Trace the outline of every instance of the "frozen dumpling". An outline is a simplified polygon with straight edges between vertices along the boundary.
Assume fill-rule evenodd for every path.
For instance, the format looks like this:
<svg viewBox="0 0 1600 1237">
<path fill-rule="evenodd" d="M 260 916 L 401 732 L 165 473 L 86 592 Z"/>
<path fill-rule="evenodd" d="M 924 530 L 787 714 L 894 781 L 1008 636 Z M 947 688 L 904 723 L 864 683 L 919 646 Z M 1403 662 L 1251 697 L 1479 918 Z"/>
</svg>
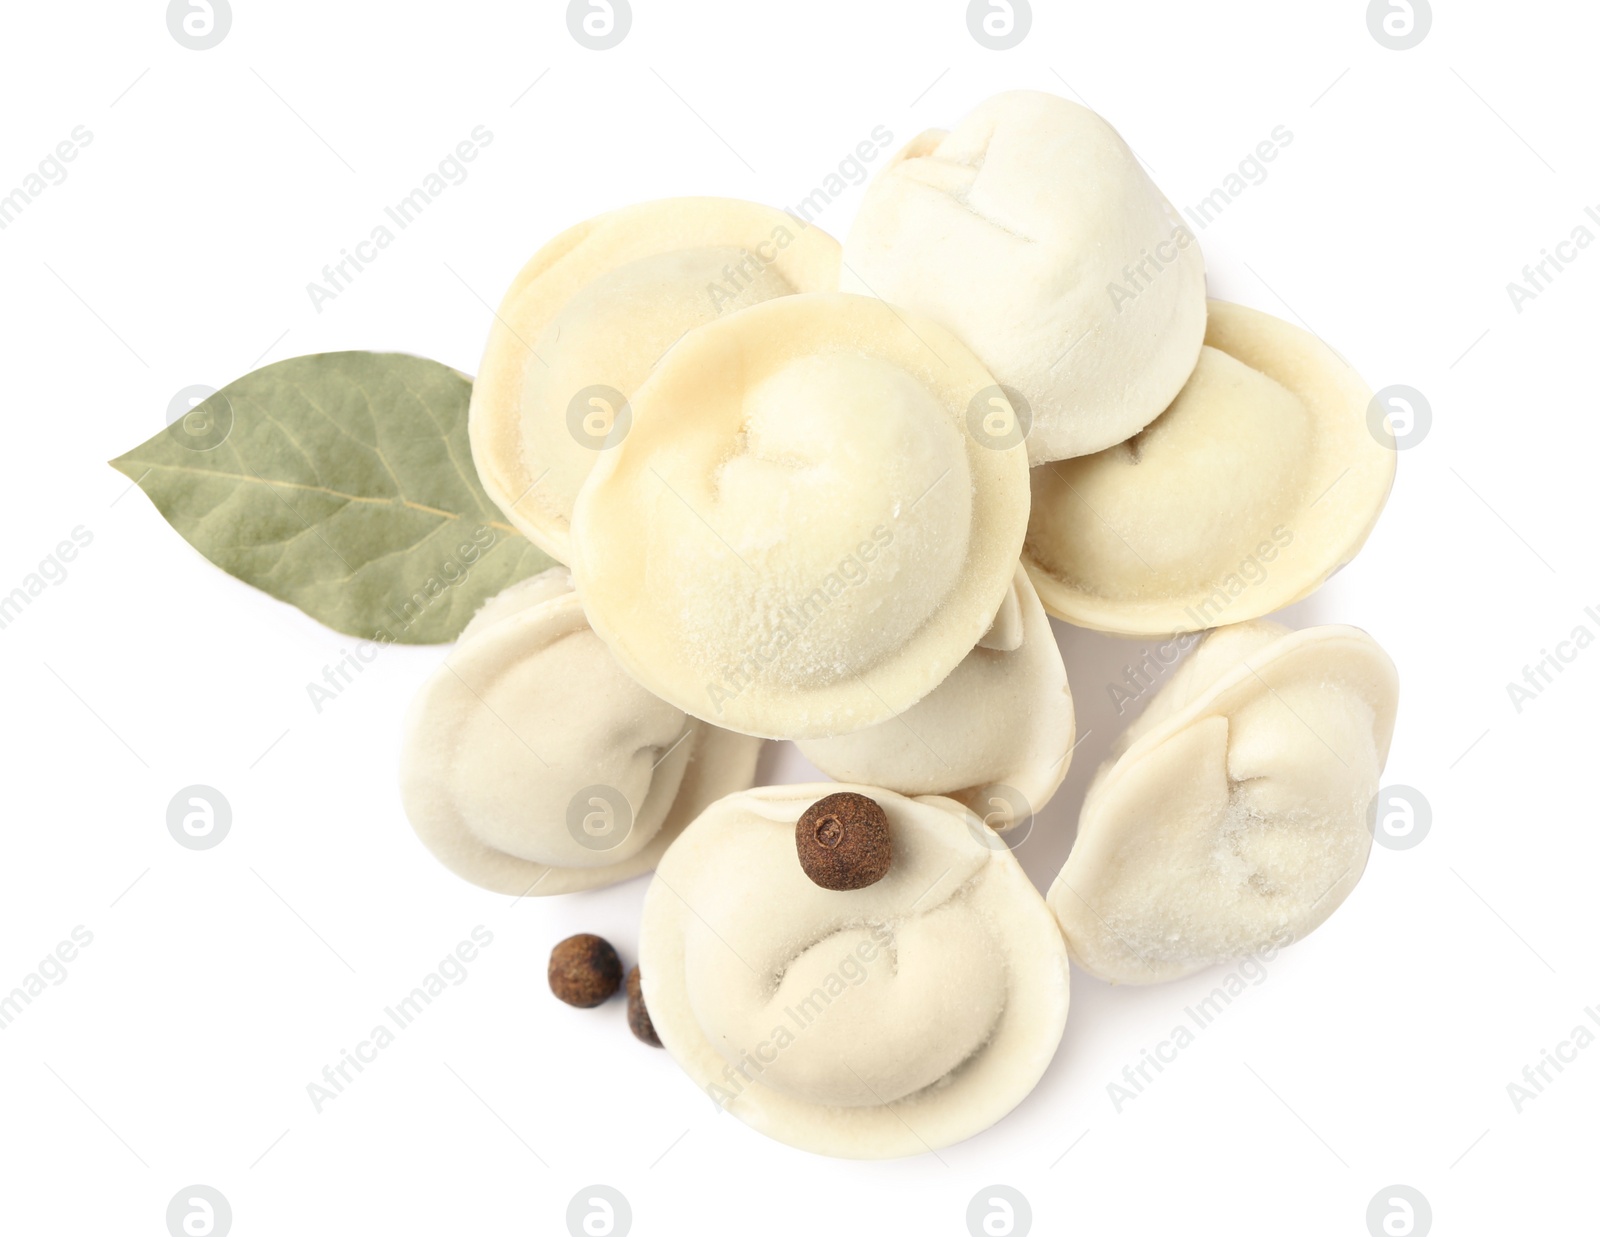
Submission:
<svg viewBox="0 0 1600 1237">
<path fill-rule="evenodd" d="M 775 738 L 813 737 L 861 730 L 905 710 L 943 681 L 983 635 L 1012 584 L 1030 501 L 1021 437 L 997 441 L 970 415 L 973 399 L 996 387 L 980 363 L 948 332 L 871 299 L 834 293 L 784 296 L 725 317 L 685 335 L 633 396 L 633 428 L 619 445 L 605 453 L 580 492 L 572 524 L 572 569 L 591 621 L 625 668 L 649 690 L 695 716 L 735 730 Z"/>
<path fill-rule="evenodd" d="M 1308 934 L 1335 910 L 1358 882 L 1370 849 L 1369 811 L 1389 749 L 1399 697 L 1394 664 L 1370 636 L 1353 627 L 1323 626 L 1295 632 L 1262 620 L 1220 629 L 1208 635 L 1125 734 L 1089 788 L 1072 851 L 1048 894 L 1075 961 L 1098 977 L 1127 984 L 1170 980 Z"/>
<path fill-rule="evenodd" d="M 1258 618 L 1308 595 L 1357 553 L 1375 524 L 1389 493 L 1396 465 L 1392 437 L 1369 430 L 1370 390 L 1345 362 L 1314 336 L 1269 314 L 1213 300 L 1199 363 L 1173 405 L 1137 436 L 1094 455 L 1034 468 L 1033 505 L 1024 558 L 1048 612 L 1075 625 L 1126 635 L 1169 635 Z"/>
<path fill-rule="evenodd" d="M 514 585 L 486 603 L 411 705 L 400 766 L 404 807 L 417 834 L 445 865 L 476 884 L 504 893 L 546 895 L 606 885 L 650 870 L 671 840 L 707 803 L 753 782 L 761 741 L 714 728 L 655 698 L 629 678 L 589 628 L 566 571 L 558 568 Z"/>
<path fill-rule="evenodd" d="M 1205 326 L 1205 278 L 1199 244 L 1116 131 L 1093 111 L 1045 92 L 1019 91 L 994 95 L 950 131 L 931 130 L 910 141 L 872 180 L 846 242 L 841 288 L 871 294 L 941 323 L 967 343 L 1001 383 L 1019 392 L 1026 407 L 1028 454 L 1034 463 L 1093 453 L 1131 436 L 1155 418 L 1173 400 L 1195 364 Z"/>
<path fill-rule="evenodd" d="M 768 788 L 733 795 L 710 807 L 669 849 L 645 898 L 639 941 L 641 980 L 651 1020 L 669 1054 L 716 1104 L 770 1137 L 813 1152 L 856 1159 L 914 1155 L 968 1138 L 1000 1119 L 1025 1097 L 1045 1071 L 1063 1034 L 1068 1008 L 1068 966 L 1060 931 L 1015 858 L 974 816 L 947 798 L 909 799 L 869 786 L 843 788 L 875 799 L 888 818 L 893 858 L 887 874 L 868 886 L 840 892 L 811 883 L 796 855 L 796 822 L 814 801 L 842 790 L 832 783 Z"/>
</svg>

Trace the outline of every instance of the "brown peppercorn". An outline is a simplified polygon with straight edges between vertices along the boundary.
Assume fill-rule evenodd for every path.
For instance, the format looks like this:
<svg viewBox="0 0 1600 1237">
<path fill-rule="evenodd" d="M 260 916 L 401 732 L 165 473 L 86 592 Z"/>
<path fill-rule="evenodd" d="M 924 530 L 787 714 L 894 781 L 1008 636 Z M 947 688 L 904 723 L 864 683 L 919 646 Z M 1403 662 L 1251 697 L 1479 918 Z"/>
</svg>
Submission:
<svg viewBox="0 0 1600 1237">
<path fill-rule="evenodd" d="M 642 996 L 640 969 L 635 965 L 628 973 L 626 983 L 628 1025 L 635 1037 L 646 1044 L 657 1047 L 663 1047 L 654 1027 Z"/>
<path fill-rule="evenodd" d="M 561 941 L 551 952 L 548 969 L 548 981 L 551 990 L 557 998 L 574 1007 L 587 1008 L 601 1004 L 617 991 L 622 981 L 622 966 L 615 949 L 604 938 L 591 934 L 578 934 Z"/>
<path fill-rule="evenodd" d="M 839 891 L 859 889 L 872 885 L 888 872 L 891 861 L 891 841 L 887 817 L 880 805 L 871 798 L 852 792 L 837 792 L 818 800 L 802 814 L 796 826 L 796 844 L 800 865 L 808 877 L 820 887 Z"/>
</svg>

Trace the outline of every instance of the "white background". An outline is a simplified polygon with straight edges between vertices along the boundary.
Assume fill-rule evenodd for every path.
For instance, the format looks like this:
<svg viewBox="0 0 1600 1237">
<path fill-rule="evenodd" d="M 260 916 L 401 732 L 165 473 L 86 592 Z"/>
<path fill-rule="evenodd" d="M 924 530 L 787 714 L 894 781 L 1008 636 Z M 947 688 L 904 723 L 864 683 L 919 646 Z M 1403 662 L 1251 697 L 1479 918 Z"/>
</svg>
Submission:
<svg viewBox="0 0 1600 1237">
<path fill-rule="evenodd" d="M 1599 207 L 1592 5 L 1441 4 L 1420 47 L 1391 52 L 1369 35 L 1363 3 L 1037 4 L 1031 35 L 1012 52 L 979 48 L 957 2 L 636 3 L 632 33 L 611 52 L 579 48 L 557 3 L 236 3 L 231 34 L 213 51 L 184 50 L 146 2 L 7 6 L 0 38 L 0 195 L 80 124 L 94 134 L 69 171 L 0 234 L 0 325 L 7 395 L 0 592 L 10 591 L 79 524 L 94 541 L 0 637 L 7 775 L 0 882 L 0 991 L 18 982 L 78 924 L 95 940 L 0 1038 L 7 1231 L 160 1234 L 174 1192 L 204 1182 L 231 1200 L 235 1233 L 558 1233 L 578 1188 L 608 1182 L 630 1198 L 636 1233 L 960 1233 L 979 1187 L 1008 1182 L 1031 1199 L 1035 1231 L 1365 1234 L 1368 1200 L 1394 1182 L 1423 1191 L 1439 1234 L 1591 1231 L 1600 1047 L 1588 1049 L 1518 1114 L 1505 1088 L 1600 1004 L 1596 938 L 1595 690 L 1600 650 L 1587 651 L 1518 714 L 1505 687 L 1600 604 L 1594 537 L 1596 247 L 1517 313 L 1505 285 Z M 1401 718 L 1385 780 L 1419 787 L 1432 804 L 1433 831 L 1412 851 L 1375 850 L 1365 879 L 1329 925 L 1290 951 L 1120 1114 L 1106 1090 L 1218 977 L 1118 990 L 1076 974 L 1066 1039 L 1042 1084 L 997 1128 L 937 1155 L 887 1163 L 829 1162 L 766 1140 L 714 1108 L 665 1057 L 629 1037 L 620 1003 L 580 1012 L 556 1003 L 542 979 L 549 946 L 572 931 L 602 932 L 631 960 L 644 884 L 514 905 L 453 878 L 413 840 L 395 793 L 398 717 L 441 651 L 393 648 L 319 716 L 304 687 L 351 642 L 213 569 L 104 463 L 160 429 L 173 393 L 295 354 L 350 347 L 413 351 L 474 371 L 493 303 L 522 262 L 555 231 L 611 206 L 681 193 L 798 202 L 880 123 L 900 142 L 1014 86 L 1081 97 L 1117 125 L 1179 207 L 1197 203 L 1279 124 L 1295 135 L 1269 171 L 1201 235 L 1212 292 L 1311 325 L 1378 387 L 1405 382 L 1428 396 L 1432 433 L 1403 456 L 1391 504 L 1362 556 L 1289 618 L 1366 627 L 1401 667 Z M 1041 889 L 1063 861 L 1085 781 L 1120 725 L 1105 690 L 1142 646 L 1060 628 L 1085 739 L 1069 781 L 1018 854 Z M 447 994 L 318 1116 L 305 1087 L 479 923 L 495 941 Z M 320 314 L 305 287 L 479 124 L 495 138 L 457 186 Z M 232 833 L 212 851 L 182 850 L 164 826 L 168 799 L 191 782 L 219 787 L 234 806 Z M 842 238 L 862 191 L 853 187 L 819 221 Z M 767 770 L 793 781 L 804 765 L 781 751 Z"/>
</svg>

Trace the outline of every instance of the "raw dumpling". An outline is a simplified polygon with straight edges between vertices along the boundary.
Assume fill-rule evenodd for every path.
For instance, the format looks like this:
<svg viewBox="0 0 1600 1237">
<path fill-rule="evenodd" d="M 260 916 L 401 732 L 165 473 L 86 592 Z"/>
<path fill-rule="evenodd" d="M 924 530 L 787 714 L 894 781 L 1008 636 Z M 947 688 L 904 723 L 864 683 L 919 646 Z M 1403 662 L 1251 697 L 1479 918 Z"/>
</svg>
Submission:
<svg viewBox="0 0 1600 1237">
<path fill-rule="evenodd" d="M 1305 597 L 1358 552 L 1379 516 L 1394 478 L 1393 438 L 1376 439 L 1367 424 L 1371 391 L 1347 365 L 1313 335 L 1269 315 L 1227 302 L 1212 301 L 1205 346 L 1192 376 L 1170 408 L 1137 436 L 1093 456 L 1045 465 L 1032 470 L 1033 506 L 1024 558 L 1048 612 L 1075 625 L 1126 635 L 1171 635 L 1259 617 Z"/>
<path fill-rule="evenodd" d="M 783 296 L 721 319 L 684 336 L 634 395 L 632 432 L 598 462 L 578 498 L 572 526 L 572 568 L 591 622 L 623 665 L 642 685 L 696 717 L 746 733 L 778 738 L 814 737 L 863 729 L 908 708 L 942 681 L 982 637 L 1010 586 L 1028 515 L 1027 467 L 1019 436 L 997 442 L 972 411 L 974 397 L 998 390 L 979 362 L 949 332 L 871 299 L 834 293 Z"/>
<path fill-rule="evenodd" d="M 420 838 L 448 868 L 476 884 L 504 893 L 546 895 L 606 885 L 650 870 L 671 840 L 709 802 L 752 783 L 761 741 L 712 728 L 653 697 L 625 674 L 588 626 L 567 572 L 558 568 L 515 584 L 486 603 L 410 708 L 401 763 L 401 789 L 406 812 Z"/>
<path fill-rule="evenodd" d="M 1060 931 L 1010 851 L 972 815 L 947 798 L 908 799 L 880 789 L 830 784 L 771 787 L 730 796 L 708 809 L 665 854 L 645 898 L 639 941 L 641 980 L 651 1020 L 667 1051 L 713 1101 L 769 1137 L 817 1153 L 858 1159 L 914 1155 L 965 1139 L 999 1120 L 1026 1096 L 1047 1068 L 1064 1030 L 1068 1007 L 1068 966 Z M 800 868 L 795 841 L 796 822 L 813 801 L 843 789 L 870 796 L 888 815 L 893 858 L 887 875 L 866 887 L 841 893 L 814 885 Z"/>
<path fill-rule="evenodd" d="M 840 249 L 834 238 L 776 209 L 731 199 L 687 198 L 650 202 L 610 212 L 568 230 L 543 247 L 516 277 L 496 316 L 472 395 L 469 423 L 474 462 L 487 492 L 525 536 L 559 561 L 565 561 L 573 499 L 599 454 L 627 435 L 630 410 L 625 403 L 662 354 L 687 331 L 736 308 L 798 291 L 834 290 Z"/>
<path fill-rule="evenodd" d="M 1370 847 L 1369 810 L 1389 748 L 1398 700 L 1398 682 L 1392 661 L 1366 633 L 1347 626 L 1322 626 L 1295 632 L 1260 620 L 1211 632 L 1128 730 L 1087 791 L 1073 849 L 1048 895 L 1075 962 L 1112 983 L 1147 983 L 1176 979 L 1221 962 L 1306 936 L 1336 909 L 1360 879 Z"/>
<path fill-rule="evenodd" d="M 1114 129 L 1094 112 L 1045 92 L 1017 91 L 988 98 L 954 129 L 925 131 L 898 152 L 871 182 L 846 243 L 841 288 L 872 293 L 943 324 L 969 345 L 1001 383 L 1020 392 L 1032 422 L 1026 442 L 1033 464 L 1099 451 L 1136 433 L 1172 401 L 1194 366 L 1205 326 L 1205 279 L 1199 243 Z"/>
<path fill-rule="evenodd" d="M 906 795 L 943 794 L 959 800 L 999 833 L 1021 823 L 1046 804 L 1065 778 L 1074 741 L 1074 711 L 1063 661 L 1048 619 L 1024 570 L 1018 567 L 1011 589 L 987 634 L 939 686 L 900 716 L 854 734 L 799 742 L 801 754 L 836 780 L 881 786 Z"/>
</svg>

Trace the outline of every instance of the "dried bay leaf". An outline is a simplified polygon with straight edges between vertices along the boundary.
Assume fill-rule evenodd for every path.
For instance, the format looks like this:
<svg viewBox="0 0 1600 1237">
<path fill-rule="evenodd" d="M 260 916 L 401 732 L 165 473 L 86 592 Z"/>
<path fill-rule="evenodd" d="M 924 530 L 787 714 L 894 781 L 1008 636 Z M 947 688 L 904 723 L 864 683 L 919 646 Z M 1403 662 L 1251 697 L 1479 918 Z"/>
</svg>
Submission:
<svg viewBox="0 0 1600 1237">
<path fill-rule="evenodd" d="M 448 366 L 402 353 L 339 352 L 291 358 L 247 374 L 206 399 L 167 429 L 110 463 L 139 484 L 169 524 L 217 566 L 342 632 L 365 638 L 422 644 L 453 640 L 481 603 L 513 582 L 548 568 L 553 562 L 509 525 L 481 487 L 472 461 L 466 426 L 471 381 Z"/>
</svg>

